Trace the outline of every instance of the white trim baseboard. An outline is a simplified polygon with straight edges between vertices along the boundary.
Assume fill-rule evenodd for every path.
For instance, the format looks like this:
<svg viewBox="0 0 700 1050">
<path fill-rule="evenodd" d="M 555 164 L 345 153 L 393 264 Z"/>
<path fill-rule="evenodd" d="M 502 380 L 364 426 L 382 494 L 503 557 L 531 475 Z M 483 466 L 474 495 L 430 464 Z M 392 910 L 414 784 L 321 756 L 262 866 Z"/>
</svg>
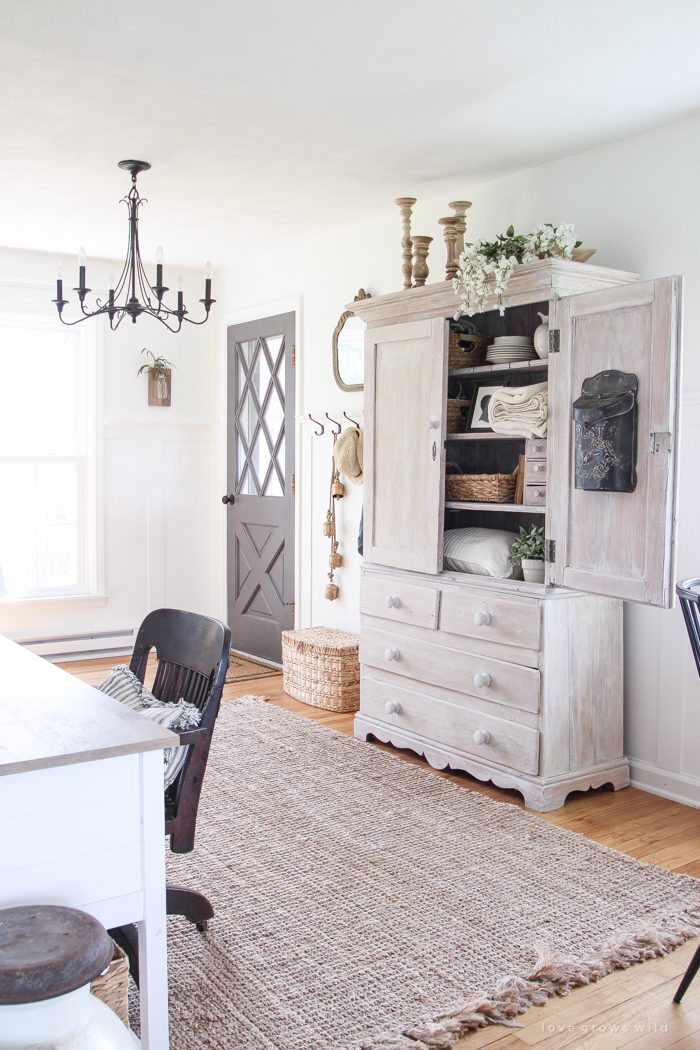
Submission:
<svg viewBox="0 0 700 1050">
<path fill-rule="evenodd" d="M 690 775 L 678 772 L 666 770 L 646 761 L 632 758 L 628 758 L 630 770 L 630 786 L 646 791 L 695 808 L 700 808 L 700 778 Z"/>
</svg>

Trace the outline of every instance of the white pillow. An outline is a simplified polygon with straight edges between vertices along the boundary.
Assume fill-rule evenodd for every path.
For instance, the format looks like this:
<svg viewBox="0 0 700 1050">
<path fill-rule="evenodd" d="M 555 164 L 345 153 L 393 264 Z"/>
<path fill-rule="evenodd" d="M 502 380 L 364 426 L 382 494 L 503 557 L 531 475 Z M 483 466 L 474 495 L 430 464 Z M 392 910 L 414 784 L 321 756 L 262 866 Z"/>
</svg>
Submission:
<svg viewBox="0 0 700 1050">
<path fill-rule="evenodd" d="M 116 665 L 98 689 L 140 714 L 175 732 L 183 731 L 198 727 L 203 714 L 196 706 L 182 699 L 175 703 L 169 703 L 159 700 L 143 685 L 135 674 L 125 665 Z M 173 783 L 184 763 L 187 753 L 188 745 L 164 749 L 164 788 Z"/>
<path fill-rule="evenodd" d="M 517 537 L 516 533 L 503 530 L 484 528 L 461 528 L 444 532 L 444 568 L 454 571 L 503 579 L 520 576 L 519 560 L 516 567 L 511 561 L 511 545 Z"/>
</svg>

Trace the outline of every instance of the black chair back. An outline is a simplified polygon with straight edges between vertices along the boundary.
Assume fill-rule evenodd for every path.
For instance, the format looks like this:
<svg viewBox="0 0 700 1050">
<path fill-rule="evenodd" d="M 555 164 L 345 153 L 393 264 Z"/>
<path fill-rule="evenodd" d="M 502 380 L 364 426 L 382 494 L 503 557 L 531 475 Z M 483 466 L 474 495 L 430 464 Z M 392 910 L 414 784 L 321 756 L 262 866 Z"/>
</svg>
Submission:
<svg viewBox="0 0 700 1050">
<path fill-rule="evenodd" d="M 676 585 L 676 593 L 679 597 L 693 654 L 698 672 L 700 676 L 700 595 L 693 589 L 700 586 L 700 578 L 683 581 Z"/>
<path fill-rule="evenodd" d="M 194 846 L 195 825 L 202 782 L 207 762 L 212 733 L 218 712 L 230 656 L 231 634 L 229 627 L 219 621 L 203 615 L 175 609 L 158 609 L 147 615 L 139 628 L 129 668 L 143 684 L 150 650 L 155 649 L 158 664 L 152 692 L 159 699 L 172 703 L 183 699 L 197 706 L 204 713 L 198 729 L 180 733 L 181 743 L 189 745 L 186 760 L 177 777 L 165 791 L 166 832 L 169 836 L 172 852 L 190 852 Z"/>
</svg>

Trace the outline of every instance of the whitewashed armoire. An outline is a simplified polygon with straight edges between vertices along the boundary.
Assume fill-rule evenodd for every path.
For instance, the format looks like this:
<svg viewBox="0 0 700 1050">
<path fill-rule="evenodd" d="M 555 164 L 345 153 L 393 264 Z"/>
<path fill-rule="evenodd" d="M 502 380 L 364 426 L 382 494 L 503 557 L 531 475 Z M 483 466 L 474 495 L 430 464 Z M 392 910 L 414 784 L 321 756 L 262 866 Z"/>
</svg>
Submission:
<svg viewBox="0 0 700 1050">
<path fill-rule="evenodd" d="M 449 322 L 459 303 L 449 281 L 353 303 L 348 307 L 366 321 L 364 558 L 361 589 L 361 706 L 355 721 L 355 736 L 375 738 L 423 754 L 433 767 L 465 770 L 479 779 L 521 792 L 529 808 L 544 811 L 560 807 L 569 792 L 611 783 L 616 790 L 630 783 L 623 749 L 623 676 L 622 599 L 665 607 L 672 603 L 675 472 L 680 331 L 680 277 L 640 283 L 632 273 L 550 258 L 518 267 L 510 280 L 502 318 L 493 299 L 473 320 L 482 334 L 533 334 L 540 310 L 550 316 L 550 354 L 547 360 L 448 371 Z M 447 386 L 500 376 L 505 371 L 519 374 L 518 383 L 549 381 L 549 412 L 546 458 L 537 477 L 546 479 L 541 506 L 445 502 L 445 460 L 457 461 L 465 473 L 511 472 L 526 442 L 487 433 L 446 433 Z M 574 487 L 572 405 L 585 379 L 611 368 L 636 375 L 638 382 L 637 486 L 634 492 L 585 491 Z M 442 570 L 443 530 L 478 525 L 513 530 L 535 523 L 545 525 L 547 560 L 544 586 Z"/>
</svg>

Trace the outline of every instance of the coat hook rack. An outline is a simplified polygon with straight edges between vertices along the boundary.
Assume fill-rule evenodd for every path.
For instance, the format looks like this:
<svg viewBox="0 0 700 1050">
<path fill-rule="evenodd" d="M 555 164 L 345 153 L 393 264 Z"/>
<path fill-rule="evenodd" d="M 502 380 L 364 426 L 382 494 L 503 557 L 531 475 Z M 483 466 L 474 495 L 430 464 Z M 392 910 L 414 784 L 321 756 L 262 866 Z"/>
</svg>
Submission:
<svg viewBox="0 0 700 1050">
<path fill-rule="evenodd" d="M 312 417 L 309 412 L 309 419 L 321 429 L 314 432 L 316 436 L 322 436 L 325 431 L 325 426 L 321 422 L 316 420 Z"/>
<path fill-rule="evenodd" d="M 344 410 L 343 415 L 349 422 L 351 422 L 359 431 L 360 427 L 360 426 L 358 422 L 357 422 L 347 415 L 347 414 Z"/>
<path fill-rule="evenodd" d="M 326 417 L 329 421 L 337 426 L 338 430 L 333 431 L 336 435 L 336 436 L 340 434 L 342 430 L 342 424 L 331 417 L 326 413 Z"/>
</svg>

